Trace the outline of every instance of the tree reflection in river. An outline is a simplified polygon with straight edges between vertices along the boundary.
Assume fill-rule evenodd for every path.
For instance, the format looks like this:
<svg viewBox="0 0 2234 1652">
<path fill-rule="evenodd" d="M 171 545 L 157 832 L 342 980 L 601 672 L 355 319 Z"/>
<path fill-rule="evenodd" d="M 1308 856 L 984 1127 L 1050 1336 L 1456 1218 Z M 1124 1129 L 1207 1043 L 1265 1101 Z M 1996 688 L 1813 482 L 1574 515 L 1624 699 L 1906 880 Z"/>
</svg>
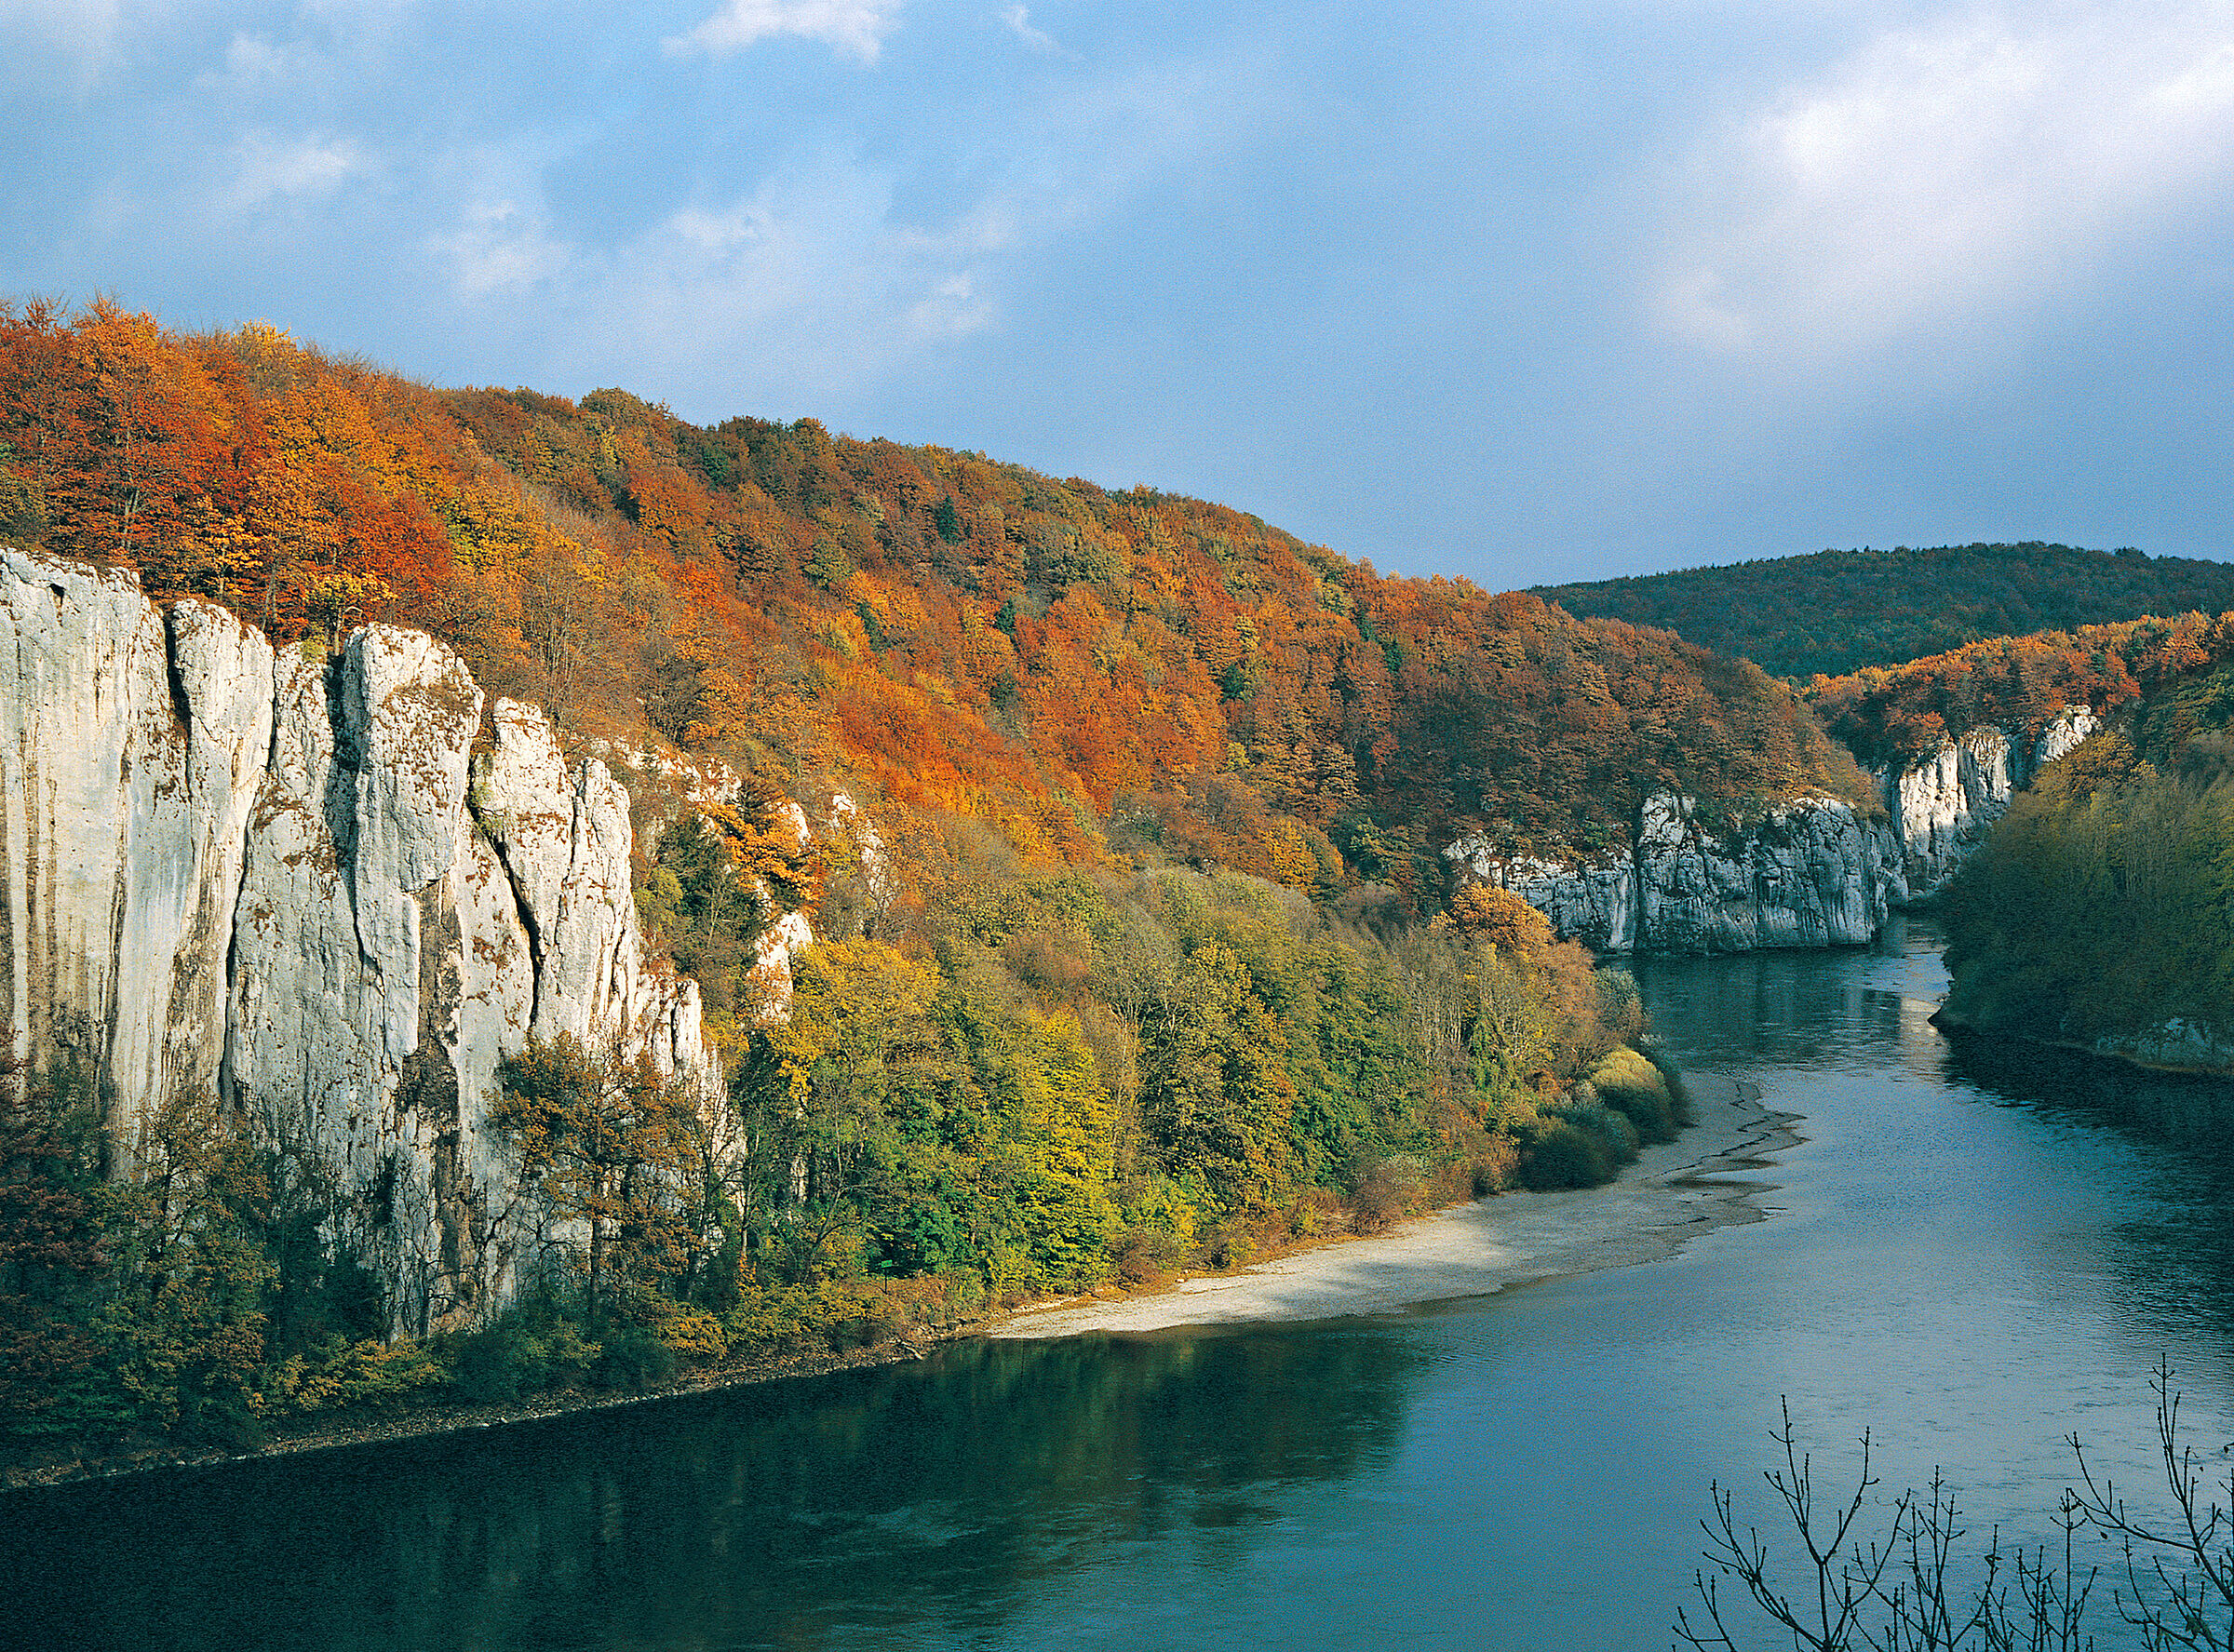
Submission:
<svg viewBox="0 0 2234 1652">
<path fill-rule="evenodd" d="M 24 1631 L 34 1644 L 199 1647 L 827 1645 L 844 1635 L 970 1635 L 996 1629 L 1035 1582 L 1125 1544 L 1180 1545 L 1215 1568 L 1288 1489 L 1350 1477 L 1389 1453 L 1402 1431 L 1416 1350 L 1400 1338 L 1323 1330 L 1266 1334 L 964 1345 L 924 1363 L 527 1427 L 514 1431 L 66 1490 L 11 1504 L 46 1528 L 36 1554 L 0 1538 L 0 1553 L 22 1586 L 0 1637 Z M 841 1601 L 842 1627 L 822 1609 Z"/>
<path fill-rule="evenodd" d="M 2167 1341 L 2190 1341 L 2200 1330 L 2234 1335 L 2234 1225 L 2224 1218 L 2234 1207 L 2234 1081 L 2213 1077 L 2160 1072 L 2077 1052 L 1958 1034 L 1949 1039 L 1945 1058 L 1945 1082 L 2001 1104 L 2029 1110 L 2089 1165 L 2112 1175 L 2111 1159 L 2137 1159 L 2129 1173 L 2153 1195 L 2110 1229 L 2101 1254 L 2122 1283 L 2118 1295 L 2126 1311 Z"/>
</svg>

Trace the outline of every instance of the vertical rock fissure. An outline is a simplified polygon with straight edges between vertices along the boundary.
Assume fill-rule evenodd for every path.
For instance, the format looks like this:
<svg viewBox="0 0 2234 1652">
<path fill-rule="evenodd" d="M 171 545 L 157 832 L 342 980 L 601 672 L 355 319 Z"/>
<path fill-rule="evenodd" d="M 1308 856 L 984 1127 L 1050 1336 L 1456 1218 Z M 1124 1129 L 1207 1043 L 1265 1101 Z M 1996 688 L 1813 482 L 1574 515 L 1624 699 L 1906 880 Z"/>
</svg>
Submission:
<svg viewBox="0 0 2234 1652">
<path fill-rule="evenodd" d="M 473 786 L 467 786 L 466 811 L 505 878 L 529 947 L 531 984 L 529 1027 L 537 1026 L 545 981 L 544 944 L 540 926 L 522 879 L 511 862 L 502 832 L 483 813 Z"/>
<path fill-rule="evenodd" d="M 364 745 L 348 713 L 344 680 L 346 655 L 329 655 L 324 682 L 333 756 L 319 801 L 349 911 L 360 960 L 379 974 L 379 965 L 366 941 L 358 906 L 356 869 L 359 830 L 358 813 L 359 776 L 364 763 Z"/>
<path fill-rule="evenodd" d="M 133 1134 L 122 1128 L 134 1121 L 120 1118 L 115 1080 L 115 1043 L 121 1020 L 119 1010 L 127 939 L 128 894 L 130 865 L 129 845 L 129 812 L 121 813 L 117 825 L 119 842 L 111 896 L 107 966 L 101 1017 L 89 1029 L 98 1041 L 95 1091 L 102 1115 L 128 1144 Z M 87 1005 L 87 1019 L 91 1022 L 91 1005 Z"/>
<path fill-rule="evenodd" d="M 191 746 L 193 719 L 192 705 L 178 662 L 178 638 L 173 609 L 162 611 L 164 667 L 171 707 L 182 745 Z M 186 795 L 190 800 L 195 797 L 193 764 L 189 762 L 184 765 Z"/>
<path fill-rule="evenodd" d="M 243 815 L 236 862 L 238 869 L 234 890 L 223 971 L 223 1020 L 218 1076 L 219 1099 L 229 1110 L 242 1104 L 236 1078 L 235 1047 L 240 1033 L 237 998 L 241 914 L 251 871 L 248 839 L 255 827 L 257 811 L 253 807 Z M 273 663 L 271 709 L 264 736 L 264 761 L 249 781 L 259 794 L 266 784 L 276 783 L 280 755 L 280 729 L 284 707 L 284 689 L 276 655 Z M 308 1090 L 306 1071 L 303 1090 Z"/>
</svg>

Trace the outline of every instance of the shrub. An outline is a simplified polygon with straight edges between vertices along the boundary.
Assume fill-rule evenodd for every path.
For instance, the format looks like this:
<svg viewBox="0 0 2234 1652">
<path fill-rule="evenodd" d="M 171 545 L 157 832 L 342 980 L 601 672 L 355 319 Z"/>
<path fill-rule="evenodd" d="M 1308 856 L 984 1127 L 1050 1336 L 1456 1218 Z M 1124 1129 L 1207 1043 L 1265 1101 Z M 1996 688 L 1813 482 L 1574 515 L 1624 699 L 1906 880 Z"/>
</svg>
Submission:
<svg viewBox="0 0 2234 1652">
<path fill-rule="evenodd" d="M 1162 1227 L 1127 1227 L 1112 1242 L 1110 1253 L 1119 1281 L 1129 1286 L 1139 1286 L 1177 1267 L 1184 1251 L 1176 1235 Z"/>
<path fill-rule="evenodd" d="M 1204 1235 L 1199 1251 L 1201 1262 L 1205 1266 L 1222 1270 L 1245 1266 L 1255 1257 L 1257 1247 L 1254 1238 L 1237 1224 L 1222 1223 L 1211 1229 Z"/>
<path fill-rule="evenodd" d="M 603 1388 L 639 1390 L 671 1377 L 678 1366 L 677 1353 L 657 1335 L 639 1325 L 618 1328 L 604 1338 L 592 1372 L 597 1382 Z"/>
<path fill-rule="evenodd" d="M 1598 1139 L 1607 1149 L 1611 1164 L 1616 1168 L 1636 1159 L 1639 1142 L 1637 1130 L 1625 1115 L 1608 1107 L 1582 1086 L 1579 1094 L 1554 1104 L 1548 1111 Z"/>
<path fill-rule="evenodd" d="M 394 1408 L 444 1380 L 447 1372 L 427 1346 L 409 1341 L 387 1344 L 369 1338 L 352 1344 L 333 1335 L 309 1355 L 295 1355 L 283 1363 L 265 1389 L 265 1399 L 288 1409 L 306 1412 L 337 1407 Z"/>
<path fill-rule="evenodd" d="M 471 1404 L 501 1404 L 516 1400 L 523 1393 L 538 1391 L 549 1385 L 554 1371 L 542 1340 L 534 1335 L 519 1316 L 508 1316 L 481 1330 L 460 1336 L 450 1349 L 452 1387 L 458 1397 Z"/>
<path fill-rule="evenodd" d="M 694 1363 L 717 1363 L 727 1351 L 728 1340 L 720 1322 L 712 1315 L 702 1311 L 686 1310 L 673 1313 L 658 1329 L 659 1339 L 680 1358 Z"/>
<path fill-rule="evenodd" d="M 1360 1231 L 1379 1231 L 1408 1214 L 1424 1179 L 1420 1161 L 1406 1154 L 1371 1161 L 1354 1167 L 1352 1201 L 1355 1221 Z"/>
<path fill-rule="evenodd" d="M 1615 1168 L 1612 1156 L 1602 1139 L 1560 1117 L 1545 1117 L 1534 1124 L 1523 1144 L 1518 1162 L 1519 1182 L 1532 1191 L 1596 1186 L 1611 1178 Z"/>
<path fill-rule="evenodd" d="M 1649 1143 L 1673 1140 L 1679 1125 L 1675 1100 L 1662 1069 L 1643 1054 L 1626 1047 L 1613 1051 L 1592 1071 L 1589 1081 L 1603 1103 L 1625 1116 L 1640 1141 Z"/>
</svg>

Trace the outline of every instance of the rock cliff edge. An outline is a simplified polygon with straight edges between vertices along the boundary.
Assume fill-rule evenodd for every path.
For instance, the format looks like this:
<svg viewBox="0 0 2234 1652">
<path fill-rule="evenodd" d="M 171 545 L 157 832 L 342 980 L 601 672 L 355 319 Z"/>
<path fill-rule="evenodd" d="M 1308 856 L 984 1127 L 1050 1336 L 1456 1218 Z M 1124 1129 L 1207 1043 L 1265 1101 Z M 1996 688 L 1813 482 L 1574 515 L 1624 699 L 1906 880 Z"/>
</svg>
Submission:
<svg viewBox="0 0 2234 1652">
<path fill-rule="evenodd" d="M 0 548 L 0 1026 L 17 1060 L 89 1071 L 122 1151 L 151 1108 L 209 1090 L 332 1178 L 335 1235 L 386 1279 L 398 1330 L 475 1320 L 506 1296 L 539 1235 L 508 1198 L 512 1165 L 488 1121 L 502 1059 L 561 1031 L 720 1097 L 719 1063 L 702 1030 L 697 986 L 654 960 L 643 942 L 631 892 L 628 795 L 596 758 L 569 763 L 548 719 L 533 707 L 485 696 L 457 656 L 433 638 L 380 625 L 357 630 L 336 658 L 278 651 L 220 608 L 189 601 L 158 611 L 132 575 Z"/>
</svg>

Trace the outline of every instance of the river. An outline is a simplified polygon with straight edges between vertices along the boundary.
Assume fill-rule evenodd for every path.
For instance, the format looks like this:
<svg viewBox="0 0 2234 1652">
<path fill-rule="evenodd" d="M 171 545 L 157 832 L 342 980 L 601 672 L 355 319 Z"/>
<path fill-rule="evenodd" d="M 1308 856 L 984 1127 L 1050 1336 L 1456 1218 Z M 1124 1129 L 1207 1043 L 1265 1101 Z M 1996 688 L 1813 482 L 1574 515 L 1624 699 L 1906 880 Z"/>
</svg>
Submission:
<svg viewBox="0 0 2234 1652">
<path fill-rule="evenodd" d="M 50 1648 L 640 1648 L 1368 1645 L 1662 1648 L 1689 1589 L 1711 1480 L 1733 1482 L 1757 1514 L 1780 1398 L 1835 1474 L 1867 1427 L 1891 1488 L 1946 1469 L 1977 1529 L 2038 1537 L 2070 1471 L 2069 1430 L 2122 1483 L 2147 1483 L 2152 1367 L 2168 1357 L 2203 1439 L 2234 1439 L 2234 1247 L 2227 1086 L 2132 1074 L 2084 1059 L 1957 1051 L 1927 1021 L 1945 987 L 1935 933 L 1911 920 L 1869 949 L 1639 964 L 1639 987 L 1679 1061 L 1757 1083 L 1802 1138 L 1758 1175 L 1766 1221 L 1703 1233 L 1673 1257 L 1370 1320 L 957 1347 L 922 1363 L 486 1433 L 0 1498 L 0 1639 Z"/>
</svg>

